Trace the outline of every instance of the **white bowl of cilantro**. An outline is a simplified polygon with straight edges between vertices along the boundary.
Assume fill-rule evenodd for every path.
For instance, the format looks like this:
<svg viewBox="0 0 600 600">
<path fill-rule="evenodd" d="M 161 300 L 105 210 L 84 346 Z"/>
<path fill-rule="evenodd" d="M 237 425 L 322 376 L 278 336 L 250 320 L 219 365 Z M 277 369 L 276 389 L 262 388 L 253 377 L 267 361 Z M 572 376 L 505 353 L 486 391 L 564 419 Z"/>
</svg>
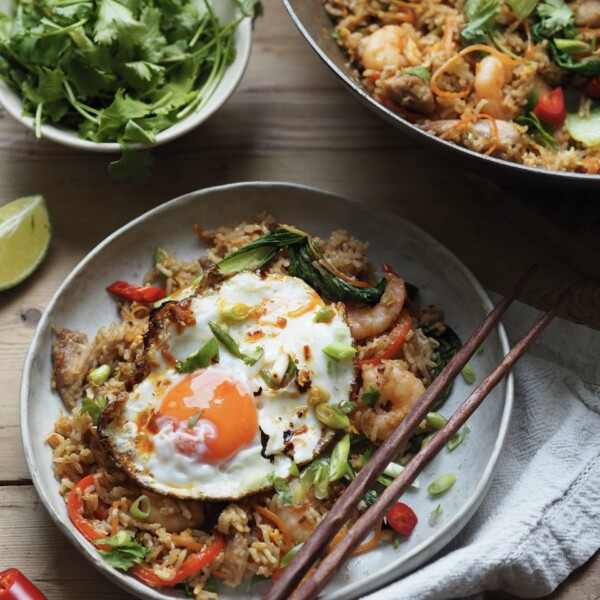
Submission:
<svg viewBox="0 0 600 600">
<path fill-rule="evenodd" d="M 42 137 L 76 148 L 102 152 L 117 152 L 124 148 L 138 149 L 168 142 L 186 133 L 207 119 L 225 103 L 241 79 L 250 56 L 252 19 L 262 7 L 257 0 L 59 0 L 43 0 L 33 3 L 17 1 L 9 15 L 0 15 L 0 100 L 7 112 Z"/>
</svg>

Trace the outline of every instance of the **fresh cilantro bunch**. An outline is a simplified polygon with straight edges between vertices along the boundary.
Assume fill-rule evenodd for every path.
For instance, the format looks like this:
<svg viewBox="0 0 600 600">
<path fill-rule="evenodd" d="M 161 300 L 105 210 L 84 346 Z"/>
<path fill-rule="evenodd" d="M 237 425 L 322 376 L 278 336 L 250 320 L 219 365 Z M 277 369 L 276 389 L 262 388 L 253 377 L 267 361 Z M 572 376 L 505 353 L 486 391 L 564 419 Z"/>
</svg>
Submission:
<svg viewBox="0 0 600 600">
<path fill-rule="evenodd" d="M 82 138 L 96 142 L 117 142 L 124 146 L 135 142 L 153 143 L 157 134 L 203 106 L 222 78 L 227 66 L 235 59 L 234 36 L 237 25 L 244 16 L 260 13 L 261 7 L 257 0 L 236 0 L 242 14 L 238 20 L 221 25 L 208 0 L 35 0 L 17 2 L 14 16 L 0 15 L 0 77 L 22 95 L 24 113 L 34 116 L 38 137 L 42 121 L 76 129 Z"/>
</svg>

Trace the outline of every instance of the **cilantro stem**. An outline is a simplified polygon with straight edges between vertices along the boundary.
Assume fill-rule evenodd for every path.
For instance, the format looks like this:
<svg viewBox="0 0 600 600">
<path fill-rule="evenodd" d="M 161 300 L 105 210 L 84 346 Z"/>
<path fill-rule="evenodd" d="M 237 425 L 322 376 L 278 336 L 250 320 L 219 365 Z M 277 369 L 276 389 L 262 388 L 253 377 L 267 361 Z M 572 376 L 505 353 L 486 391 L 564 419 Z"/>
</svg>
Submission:
<svg viewBox="0 0 600 600">
<path fill-rule="evenodd" d="M 34 123 L 35 121 L 35 134 L 37 139 L 41 139 L 41 123 L 43 107 L 43 102 L 41 102 L 37 105 L 36 109 Z"/>
<path fill-rule="evenodd" d="M 99 124 L 99 119 L 91 115 L 85 110 L 81 106 L 79 102 L 75 98 L 72 89 L 69 84 L 67 80 L 63 80 L 63 84 L 67 92 L 67 97 L 70 103 L 77 112 L 78 112 L 86 119 L 97 125 Z"/>
</svg>

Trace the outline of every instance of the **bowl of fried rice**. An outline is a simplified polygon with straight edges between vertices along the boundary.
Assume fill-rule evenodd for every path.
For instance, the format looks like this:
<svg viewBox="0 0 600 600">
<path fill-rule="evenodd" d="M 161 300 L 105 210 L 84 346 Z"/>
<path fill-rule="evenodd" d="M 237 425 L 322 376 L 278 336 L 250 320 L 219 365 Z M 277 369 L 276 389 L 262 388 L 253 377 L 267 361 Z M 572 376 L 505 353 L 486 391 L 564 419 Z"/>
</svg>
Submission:
<svg viewBox="0 0 600 600">
<path fill-rule="evenodd" d="M 600 170 L 600 61 L 595 42 L 600 20 L 600 9 L 597 0 L 484 0 L 407 2 L 392 0 L 283 0 L 293 20 L 311 46 L 340 79 L 367 106 L 406 133 L 477 170 L 487 168 L 521 181 L 575 182 L 594 185 Z"/>
<path fill-rule="evenodd" d="M 68 540 L 104 575 L 138 598 L 258 598 L 286 565 L 356 475 L 492 306 L 485 292 L 459 260 L 423 231 L 396 216 L 320 190 L 284 183 L 246 183 L 201 190 L 168 202 L 128 224 L 95 248 L 63 282 L 41 319 L 26 360 L 21 391 L 21 423 L 26 457 L 36 489 L 51 517 Z M 388 514 L 326 589 L 324 598 L 354 598 L 380 587 L 430 560 L 467 522 L 485 496 L 506 437 L 512 405 L 512 378 L 502 382 L 448 447 L 423 472 L 398 505 L 412 524 L 410 530 L 396 526 Z M 508 341 L 500 326 L 471 361 L 469 377 L 460 377 L 362 502 L 353 518 L 358 517 L 453 411 L 475 382 L 508 351 Z M 429 483 L 451 474 L 453 483 L 438 497 L 428 493 Z"/>
</svg>

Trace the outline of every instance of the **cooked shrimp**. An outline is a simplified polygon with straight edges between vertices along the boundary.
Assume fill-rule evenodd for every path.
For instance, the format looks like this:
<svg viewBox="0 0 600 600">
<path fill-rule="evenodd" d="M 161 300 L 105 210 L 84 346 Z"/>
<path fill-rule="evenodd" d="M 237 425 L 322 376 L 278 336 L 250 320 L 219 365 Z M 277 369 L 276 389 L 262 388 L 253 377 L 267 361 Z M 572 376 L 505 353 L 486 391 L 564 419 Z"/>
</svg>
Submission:
<svg viewBox="0 0 600 600">
<path fill-rule="evenodd" d="M 499 59 L 492 55 L 488 55 L 477 64 L 474 85 L 477 96 L 481 99 L 487 100 L 481 111 L 498 119 L 506 119 L 510 120 L 512 117 L 512 111 L 503 104 L 504 99 L 503 88 L 510 79 L 510 73 L 506 66 Z"/>
<path fill-rule="evenodd" d="M 372 441 L 385 441 L 403 420 L 424 392 L 425 388 L 422 382 L 406 368 L 406 363 L 397 360 L 389 361 L 384 360 L 380 366 L 365 365 L 362 370 L 363 385 L 359 393 L 359 406 L 351 416 L 354 425 Z M 369 407 L 362 399 L 362 395 L 365 391 L 374 389 L 379 390 L 379 397 L 373 407 Z"/>
<path fill-rule="evenodd" d="M 407 66 L 407 61 L 404 56 L 404 51 L 407 41 L 407 35 L 400 25 L 386 25 L 361 40 L 358 45 L 358 54 L 362 62 L 365 69 L 370 69 L 378 71 L 382 71 L 387 66 L 399 68 L 403 66 Z"/>
<path fill-rule="evenodd" d="M 402 309 L 406 296 L 406 291 L 404 280 L 390 272 L 385 274 L 387 284 L 379 303 L 372 307 L 347 307 L 347 314 L 350 324 L 352 336 L 358 340 L 376 335 L 388 329 L 397 319 Z"/>
<path fill-rule="evenodd" d="M 172 533 L 178 533 L 189 528 L 200 528 L 204 523 L 205 519 L 204 506 L 202 502 L 189 500 L 184 501 L 158 495 L 145 491 L 145 494 L 149 497 L 151 505 L 151 511 L 147 520 L 148 522 L 159 523 L 168 531 Z"/>
</svg>

